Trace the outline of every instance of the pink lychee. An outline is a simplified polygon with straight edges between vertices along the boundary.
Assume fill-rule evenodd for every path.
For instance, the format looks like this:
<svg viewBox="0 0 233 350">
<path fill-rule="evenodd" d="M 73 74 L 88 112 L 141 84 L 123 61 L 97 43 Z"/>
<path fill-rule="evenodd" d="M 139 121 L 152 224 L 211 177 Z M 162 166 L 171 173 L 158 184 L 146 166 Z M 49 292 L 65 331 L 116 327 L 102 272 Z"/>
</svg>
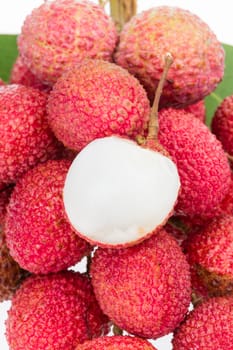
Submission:
<svg viewBox="0 0 233 350">
<path fill-rule="evenodd" d="M 88 243 L 77 236 L 66 218 L 63 207 L 62 194 L 65 178 L 71 162 L 67 160 L 52 160 L 41 164 L 28 171 L 17 183 L 11 196 L 6 217 L 6 232 L 7 244 L 10 250 L 12 257 L 18 262 L 20 266 L 29 271 L 35 273 L 43 273 L 56 272 L 67 268 L 79 262 L 82 258 L 90 252 L 90 247 Z"/>
</svg>

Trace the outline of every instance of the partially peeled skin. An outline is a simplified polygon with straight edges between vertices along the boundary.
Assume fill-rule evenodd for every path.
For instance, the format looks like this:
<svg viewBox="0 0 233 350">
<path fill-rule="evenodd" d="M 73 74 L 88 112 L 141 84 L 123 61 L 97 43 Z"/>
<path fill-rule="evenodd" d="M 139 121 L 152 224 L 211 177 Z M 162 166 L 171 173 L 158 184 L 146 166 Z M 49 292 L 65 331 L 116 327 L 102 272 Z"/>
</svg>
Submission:
<svg viewBox="0 0 233 350">
<path fill-rule="evenodd" d="M 138 243 L 148 237 L 164 224 L 172 214 L 176 203 L 180 187 L 179 175 L 175 164 L 170 158 L 157 151 L 142 147 L 133 141 L 115 136 L 96 139 L 88 144 L 76 157 L 72 163 L 66 178 L 63 194 L 64 205 L 67 216 L 71 224 L 79 235 L 91 243 L 106 247 L 119 247 L 132 245 Z"/>
</svg>

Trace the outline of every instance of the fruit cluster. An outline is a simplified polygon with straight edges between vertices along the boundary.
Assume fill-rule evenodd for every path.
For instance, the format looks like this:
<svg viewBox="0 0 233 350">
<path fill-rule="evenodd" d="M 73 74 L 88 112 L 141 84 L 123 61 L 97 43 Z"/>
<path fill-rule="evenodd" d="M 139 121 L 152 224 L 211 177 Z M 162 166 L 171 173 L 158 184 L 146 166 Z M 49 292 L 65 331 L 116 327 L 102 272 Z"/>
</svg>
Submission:
<svg viewBox="0 0 233 350">
<path fill-rule="evenodd" d="M 8 84 L 0 81 L 0 301 L 12 300 L 6 323 L 6 335 L 10 350 L 110 350 L 121 349 L 150 350 L 155 349 L 152 341 L 173 332 L 173 350 L 231 350 L 233 341 L 233 179 L 231 168 L 233 149 L 233 97 L 229 96 L 219 106 L 213 118 L 211 128 L 205 124 L 205 99 L 224 78 L 224 49 L 209 26 L 193 13 L 177 7 L 156 7 L 135 15 L 118 31 L 115 21 L 120 20 L 106 14 L 103 0 L 99 5 L 83 0 L 54 0 L 45 2 L 26 17 L 18 38 L 19 55 L 13 66 Z M 80 262 L 86 265 L 84 273 L 72 268 Z M 112 6 L 127 3 L 111 0 Z M 189 311 L 190 302 L 194 310 Z"/>
</svg>

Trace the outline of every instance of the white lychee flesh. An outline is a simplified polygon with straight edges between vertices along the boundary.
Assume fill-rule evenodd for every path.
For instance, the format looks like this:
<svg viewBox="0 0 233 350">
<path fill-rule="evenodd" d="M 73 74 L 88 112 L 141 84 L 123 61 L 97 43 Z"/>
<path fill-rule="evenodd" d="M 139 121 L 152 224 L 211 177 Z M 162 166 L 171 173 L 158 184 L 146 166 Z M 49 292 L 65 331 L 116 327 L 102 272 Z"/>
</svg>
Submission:
<svg viewBox="0 0 233 350">
<path fill-rule="evenodd" d="M 172 212 L 177 199 L 180 186 L 179 176 L 176 166 L 171 159 L 156 151 L 142 147 L 133 141 L 115 136 L 96 139 L 88 144 L 76 157 L 71 165 L 66 178 L 63 195 L 65 211 L 72 225 L 82 237 L 93 243 L 106 246 L 115 246 L 135 243 L 142 240 L 158 227 L 165 223 Z"/>
</svg>

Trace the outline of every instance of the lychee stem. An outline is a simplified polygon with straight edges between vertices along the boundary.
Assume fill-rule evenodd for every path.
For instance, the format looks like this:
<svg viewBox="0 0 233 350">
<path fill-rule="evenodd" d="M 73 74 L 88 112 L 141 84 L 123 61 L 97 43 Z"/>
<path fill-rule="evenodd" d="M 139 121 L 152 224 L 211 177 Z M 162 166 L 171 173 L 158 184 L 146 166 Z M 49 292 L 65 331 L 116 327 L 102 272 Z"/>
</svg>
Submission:
<svg viewBox="0 0 233 350">
<path fill-rule="evenodd" d="M 169 69 L 173 62 L 173 58 L 170 52 L 165 55 L 165 60 L 164 67 L 161 78 L 160 78 L 158 86 L 156 90 L 154 101 L 151 109 L 149 123 L 148 133 L 147 140 L 157 140 L 158 138 L 159 125 L 158 116 L 159 102 L 167 76 Z"/>
<path fill-rule="evenodd" d="M 125 23 L 129 21 L 131 17 L 135 15 L 137 11 L 137 1 L 135 0 L 109 0 L 110 2 L 110 10 L 111 16 L 115 22 L 117 28 L 119 32 L 121 31 Z"/>
<path fill-rule="evenodd" d="M 114 335 L 123 335 L 123 330 L 116 325 L 114 323 L 113 328 L 112 330 Z"/>
</svg>

